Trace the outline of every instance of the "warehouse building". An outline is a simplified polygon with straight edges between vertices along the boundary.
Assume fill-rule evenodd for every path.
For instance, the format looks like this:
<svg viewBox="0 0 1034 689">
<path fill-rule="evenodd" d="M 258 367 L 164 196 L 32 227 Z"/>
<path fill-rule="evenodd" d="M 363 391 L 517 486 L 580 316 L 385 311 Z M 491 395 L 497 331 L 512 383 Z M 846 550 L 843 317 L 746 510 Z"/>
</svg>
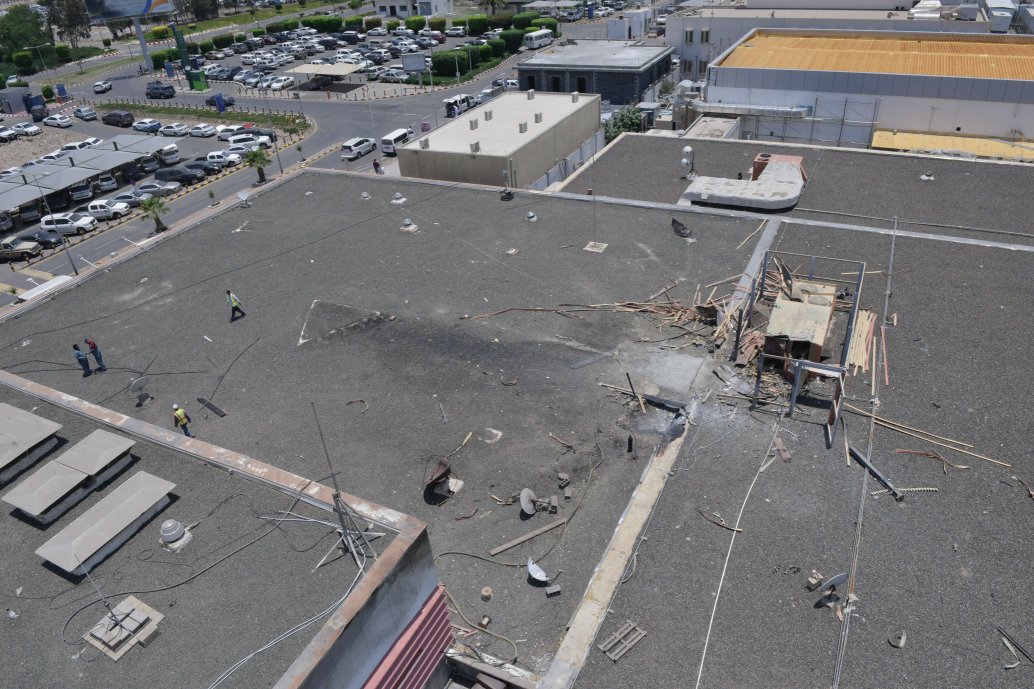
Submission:
<svg viewBox="0 0 1034 689">
<path fill-rule="evenodd" d="M 911 12 L 874 9 L 758 9 L 751 6 L 712 6 L 692 8 L 668 17 L 666 24 L 666 36 L 678 59 L 682 79 L 703 80 L 707 66 L 744 36 L 756 29 L 830 29 L 854 31 L 904 31 L 927 32 L 988 33 L 990 25 L 985 14 L 973 4 L 965 11 L 958 7 L 946 13 L 946 18 L 915 20 Z"/>
<path fill-rule="evenodd" d="M 644 100 L 651 101 L 657 99 L 654 91 L 670 72 L 672 48 L 661 45 L 650 45 L 629 41 L 580 40 L 576 43 L 558 44 L 542 50 L 529 59 L 517 65 L 520 89 L 564 93 L 573 92 L 597 94 L 614 104 L 630 104 Z"/>
<path fill-rule="evenodd" d="M 838 145 L 868 146 L 879 131 L 906 131 L 924 133 L 947 133 L 963 137 L 990 137 L 1016 141 L 1028 140 L 1034 120 L 1034 37 L 1014 35 L 931 34 L 916 32 L 856 32 L 813 30 L 755 30 L 732 46 L 709 65 L 703 97 L 692 104 L 698 113 L 739 118 L 740 137 Z"/>
<path fill-rule="evenodd" d="M 581 161 L 591 156 L 603 144 L 597 140 L 600 129 L 600 100 L 598 96 L 578 94 L 544 94 L 529 91 L 522 93 L 507 93 L 487 104 L 469 111 L 429 133 L 397 149 L 400 172 L 403 176 L 509 187 L 545 186 L 566 177 Z"/>
</svg>

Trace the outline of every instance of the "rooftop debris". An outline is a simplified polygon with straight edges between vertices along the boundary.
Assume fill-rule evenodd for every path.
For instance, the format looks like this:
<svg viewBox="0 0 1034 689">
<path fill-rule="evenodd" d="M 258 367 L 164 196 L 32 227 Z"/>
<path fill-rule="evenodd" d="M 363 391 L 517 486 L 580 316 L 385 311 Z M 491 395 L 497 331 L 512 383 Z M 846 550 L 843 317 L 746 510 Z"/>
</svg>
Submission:
<svg viewBox="0 0 1034 689">
<path fill-rule="evenodd" d="M 646 632 L 635 623 L 630 620 L 626 620 L 626 622 L 620 629 L 597 646 L 602 651 L 612 660 L 616 662 L 645 636 Z"/>
</svg>

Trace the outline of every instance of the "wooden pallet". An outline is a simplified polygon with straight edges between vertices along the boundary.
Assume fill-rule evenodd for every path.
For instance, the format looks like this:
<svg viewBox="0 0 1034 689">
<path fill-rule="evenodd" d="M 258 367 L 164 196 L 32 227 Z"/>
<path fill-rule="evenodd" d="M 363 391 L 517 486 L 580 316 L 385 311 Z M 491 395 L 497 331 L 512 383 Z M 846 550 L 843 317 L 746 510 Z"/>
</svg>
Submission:
<svg viewBox="0 0 1034 689">
<path fill-rule="evenodd" d="M 626 620 L 626 623 L 616 632 L 609 637 L 597 647 L 604 652 L 610 659 L 616 662 L 646 635 L 647 633 L 630 620 Z"/>
</svg>

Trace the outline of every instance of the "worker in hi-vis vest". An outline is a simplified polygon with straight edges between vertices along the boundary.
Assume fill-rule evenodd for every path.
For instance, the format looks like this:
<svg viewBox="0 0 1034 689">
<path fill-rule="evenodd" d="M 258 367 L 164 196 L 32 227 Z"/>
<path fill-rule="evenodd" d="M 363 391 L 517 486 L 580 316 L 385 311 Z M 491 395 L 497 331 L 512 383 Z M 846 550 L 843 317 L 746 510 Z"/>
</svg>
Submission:
<svg viewBox="0 0 1034 689">
<path fill-rule="evenodd" d="M 188 414 L 178 404 L 174 404 L 173 407 L 174 424 L 182 429 L 185 436 L 189 437 L 193 437 L 189 429 L 188 424 L 192 422 Z"/>
<path fill-rule="evenodd" d="M 240 299 L 233 293 L 229 290 L 226 291 L 228 305 L 231 307 L 231 317 L 230 322 L 235 322 L 238 312 L 240 317 L 244 317 L 246 315 L 242 308 Z"/>
</svg>

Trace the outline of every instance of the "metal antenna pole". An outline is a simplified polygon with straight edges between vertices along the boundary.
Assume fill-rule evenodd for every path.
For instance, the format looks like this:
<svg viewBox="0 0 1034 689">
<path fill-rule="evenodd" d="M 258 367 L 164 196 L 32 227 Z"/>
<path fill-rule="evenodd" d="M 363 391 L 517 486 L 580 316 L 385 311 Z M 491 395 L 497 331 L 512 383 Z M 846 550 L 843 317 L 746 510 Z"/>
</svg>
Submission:
<svg viewBox="0 0 1034 689">
<path fill-rule="evenodd" d="M 130 635 L 136 637 L 135 633 L 123 624 L 123 620 L 132 614 L 127 612 L 121 619 L 115 613 L 108 600 L 102 593 L 90 574 L 81 561 L 73 550 L 73 555 L 81 568 L 83 568 L 87 579 L 91 584 L 107 611 L 110 618 L 117 626 L 125 631 Z"/>
<path fill-rule="evenodd" d="M 342 536 L 358 567 L 363 569 L 349 534 L 349 530 L 345 522 L 346 515 L 352 526 L 352 531 L 356 532 L 375 558 L 377 556 L 364 533 L 360 530 L 351 513 L 341 498 L 335 471 L 330 460 L 329 453 L 316 408 L 315 402 L 310 401 L 314 417 L 332 480 L 335 489 L 334 493 L 335 511 L 339 519 L 342 530 Z M 364 549 L 364 557 L 366 552 Z"/>
</svg>

